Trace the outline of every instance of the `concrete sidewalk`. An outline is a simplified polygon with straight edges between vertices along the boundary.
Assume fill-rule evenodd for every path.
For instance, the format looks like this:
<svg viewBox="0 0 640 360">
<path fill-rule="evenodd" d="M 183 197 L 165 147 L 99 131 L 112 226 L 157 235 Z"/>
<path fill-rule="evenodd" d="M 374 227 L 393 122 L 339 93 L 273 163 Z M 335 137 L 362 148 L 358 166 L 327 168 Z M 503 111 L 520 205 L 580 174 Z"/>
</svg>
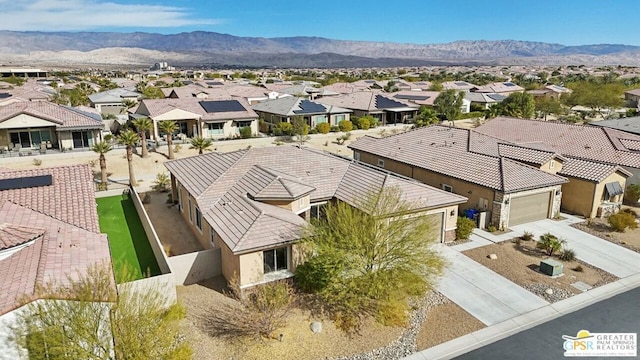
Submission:
<svg viewBox="0 0 640 360">
<path fill-rule="evenodd" d="M 421 360 L 450 359 L 533 327 L 561 316 L 583 308 L 621 293 L 640 287 L 640 273 L 574 296 L 564 300 L 551 304 L 477 331 L 439 345 L 416 353 L 403 359 L 411 360 Z"/>
<path fill-rule="evenodd" d="M 492 325 L 545 306 L 548 302 L 512 282 L 455 250 L 446 246 L 440 246 L 439 251 L 449 263 L 437 286 L 438 291 L 482 322 L 487 325 Z"/>
<path fill-rule="evenodd" d="M 634 274 L 640 273 L 640 254 L 621 246 L 571 227 L 568 223 L 555 221 L 550 219 L 546 219 L 530 223 L 516 226 L 511 229 L 519 236 L 526 231 L 532 232 L 536 238 L 543 234 L 549 232 L 558 237 L 564 239 L 567 243 L 566 247 L 574 250 L 577 258 L 599 268 L 619 277 L 624 278 Z"/>
</svg>

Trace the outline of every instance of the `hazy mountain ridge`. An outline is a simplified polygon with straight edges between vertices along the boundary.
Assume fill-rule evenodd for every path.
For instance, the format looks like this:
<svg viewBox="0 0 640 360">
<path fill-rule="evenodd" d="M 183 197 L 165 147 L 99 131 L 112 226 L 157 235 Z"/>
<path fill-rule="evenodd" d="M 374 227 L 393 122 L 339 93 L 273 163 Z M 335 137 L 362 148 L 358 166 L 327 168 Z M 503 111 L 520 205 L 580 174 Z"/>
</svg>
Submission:
<svg viewBox="0 0 640 360">
<path fill-rule="evenodd" d="M 604 63 L 634 65 L 640 64 L 640 46 L 606 44 L 571 46 L 539 42 L 510 40 L 488 41 L 461 41 L 437 44 L 414 44 L 383 42 L 337 40 L 318 37 L 287 37 L 277 38 L 243 37 L 217 33 L 200 31 L 167 35 L 141 32 L 130 33 L 88 32 L 24 32 L 0 31 L 0 53 L 5 58 L 38 61 L 43 52 L 62 61 L 72 51 L 80 51 L 83 55 L 76 53 L 69 60 L 98 56 L 97 50 L 117 47 L 119 52 L 128 52 L 135 56 L 142 55 L 139 49 L 154 51 L 153 56 L 179 62 L 197 62 L 209 59 L 204 63 L 219 63 L 223 65 L 266 66 L 400 66 L 429 65 L 435 62 L 458 63 L 469 61 L 487 63 L 501 63 L 505 61 L 529 64 L 551 59 L 558 64 L 570 63 L 577 59 L 586 59 L 598 64 Z M 131 63 L 136 61 L 121 59 Z"/>
</svg>

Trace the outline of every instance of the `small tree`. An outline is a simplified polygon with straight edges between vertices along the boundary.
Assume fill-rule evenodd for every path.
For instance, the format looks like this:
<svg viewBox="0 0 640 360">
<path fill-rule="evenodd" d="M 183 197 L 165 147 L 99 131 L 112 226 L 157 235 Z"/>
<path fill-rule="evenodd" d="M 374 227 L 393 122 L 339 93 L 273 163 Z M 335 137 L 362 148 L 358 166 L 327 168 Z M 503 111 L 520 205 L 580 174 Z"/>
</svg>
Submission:
<svg viewBox="0 0 640 360">
<path fill-rule="evenodd" d="M 533 118 L 535 111 L 535 102 L 532 95 L 528 93 L 520 92 L 522 93 L 511 93 L 507 98 L 503 100 L 501 104 L 503 116 L 504 115 L 520 118 Z"/>
<path fill-rule="evenodd" d="M 635 184 L 631 184 L 626 187 L 624 195 L 624 202 L 629 205 L 637 205 L 637 204 L 640 199 L 640 185 Z"/>
<path fill-rule="evenodd" d="M 250 126 L 244 126 L 246 127 L 241 127 L 239 130 L 240 135 L 242 139 L 247 139 L 252 137 L 252 130 Z"/>
<path fill-rule="evenodd" d="M 112 146 L 106 141 L 101 141 L 93 144 L 92 151 L 93 151 L 99 154 L 99 161 L 101 173 L 101 185 L 102 190 L 107 190 L 107 186 L 108 182 L 106 167 L 106 161 L 105 154 L 112 150 Z"/>
<path fill-rule="evenodd" d="M 158 125 L 159 129 L 166 134 L 168 150 L 168 159 L 174 159 L 174 153 L 172 145 L 173 138 L 172 140 L 173 133 L 177 130 L 177 123 L 174 121 L 161 121 Z"/>
<path fill-rule="evenodd" d="M 424 216 L 410 215 L 413 209 L 412 204 L 402 200 L 400 190 L 396 188 L 387 188 L 381 191 L 370 191 L 354 200 L 358 208 L 343 202 L 331 203 L 326 207 L 325 218 L 312 224 L 305 239 L 307 262 L 296 269 L 296 280 L 302 289 L 317 294 L 337 325 L 346 330 L 357 328 L 363 315 L 374 315 L 381 323 L 393 319 L 403 324 L 406 319 L 409 296 L 421 294 L 429 287 L 435 275 L 440 273 L 443 263 L 440 256 L 428 246 L 435 238 L 431 232 L 429 219 Z"/>
<path fill-rule="evenodd" d="M 135 178 L 133 166 L 132 162 L 133 160 L 133 150 L 139 139 L 137 134 L 131 130 L 127 130 L 122 132 L 121 132 L 118 138 L 119 143 L 126 145 L 126 157 L 128 162 L 129 180 L 131 186 L 137 186 L 137 182 Z"/>
<path fill-rule="evenodd" d="M 133 121 L 133 125 L 134 125 L 138 133 L 142 143 L 142 157 L 144 158 L 148 157 L 148 152 L 146 144 L 147 139 L 146 132 L 152 130 L 154 126 L 152 120 L 146 117 L 142 117 Z"/>
<path fill-rule="evenodd" d="M 191 149 L 197 149 L 199 155 L 202 155 L 204 151 L 211 151 L 212 141 L 211 139 L 206 139 L 200 136 L 198 136 L 191 139 L 190 148 Z"/>
<path fill-rule="evenodd" d="M 159 173 L 156 175 L 156 179 L 152 182 L 152 189 L 159 192 L 168 192 L 171 187 L 171 179 L 167 174 L 163 173 Z"/>
<path fill-rule="evenodd" d="M 546 233 L 541 235 L 539 240 L 536 246 L 539 249 L 544 250 L 547 255 L 551 256 L 555 253 L 561 251 L 562 248 L 566 241 L 562 239 L 559 239 L 554 235 L 550 233 Z"/>
<path fill-rule="evenodd" d="M 436 124 L 440 121 L 436 113 L 432 107 L 428 107 L 424 105 L 422 105 L 419 110 L 414 120 L 413 126 L 417 128 L 417 127 L 421 127 L 433 124 Z"/>
<path fill-rule="evenodd" d="M 452 123 L 463 113 L 461 109 L 465 95 L 462 91 L 458 92 L 454 90 L 447 90 L 440 93 L 434 102 L 434 107 L 437 113 L 444 116 L 446 119 Z"/>
<path fill-rule="evenodd" d="M 308 138 L 309 131 L 309 127 L 305 120 L 301 116 L 297 116 L 293 118 L 293 124 L 292 135 L 295 135 L 300 145 L 303 145 Z"/>
</svg>

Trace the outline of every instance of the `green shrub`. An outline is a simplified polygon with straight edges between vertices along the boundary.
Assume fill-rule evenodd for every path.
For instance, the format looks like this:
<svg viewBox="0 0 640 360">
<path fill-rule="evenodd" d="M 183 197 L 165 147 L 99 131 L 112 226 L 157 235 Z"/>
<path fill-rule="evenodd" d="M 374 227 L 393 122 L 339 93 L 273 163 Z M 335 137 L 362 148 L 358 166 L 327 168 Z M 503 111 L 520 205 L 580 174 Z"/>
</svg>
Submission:
<svg viewBox="0 0 640 360">
<path fill-rule="evenodd" d="M 371 116 L 367 116 L 368 120 L 369 120 L 370 128 L 375 128 L 379 126 L 379 120 Z"/>
<path fill-rule="evenodd" d="M 284 135 L 291 136 L 293 132 L 293 124 L 286 122 L 279 122 L 274 132 L 276 136 L 280 136 Z"/>
<path fill-rule="evenodd" d="M 562 249 L 562 251 L 558 254 L 558 258 L 561 260 L 566 261 L 574 261 L 575 259 L 575 251 L 571 249 Z"/>
<path fill-rule="evenodd" d="M 370 123 L 368 119 L 365 117 L 363 117 L 359 119 L 358 128 L 364 130 L 368 130 L 370 127 Z"/>
<path fill-rule="evenodd" d="M 491 233 L 498 231 L 498 228 L 494 225 L 492 224 L 488 226 L 486 230 Z"/>
<path fill-rule="evenodd" d="M 104 141 L 105 141 L 109 143 L 114 139 L 114 136 L 112 134 L 108 134 L 104 136 Z"/>
<path fill-rule="evenodd" d="M 621 210 L 622 212 L 631 214 L 632 215 L 637 218 L 638 217 L 638 213 L 634 210 L 630 208 L 626 208 L 626 209 Z"/>
<path fill-rule="evenodd" d="M 251 138 L 252 134 L 252 130 L 251 127 L 247 126 L 243 127 L 242 127 L 239 129 L 240 137 L 243 139 Z"/>
<path fill-rule="evenodd" d="M 152 183 L 152 184 L 151 188 L 156 191 L 163 192 L 168 192 L 171 188 L 171 180 L 169 176 L 167 174 L 163 173 L 158 173 L 155 180 Z"/>
<path fill-rule="evenodd" d="M 318 133 L 322 134 L 326 134 L 330 132 L 331 127 L 329 123 L 320 123 L 316 125 L 315 129 L 316 129 Z"/>
<path fill-rule="evenodd" d="M 344 132 L 348 132 L 352 130 L 353 130 L 353 124 L 351 121 L 347 120 L 343 120 L 339 122 L 338 126 L 340 131 Z"/>
<path fill-rule="evenodd" d="M 464 113 L 459 115 L 456 119 L 458 120 L 476 118 L 480 118 L 485 116 L 485 115 L 484 111 L 472 111 L 474 112 Z"/>
<path fill-rule="evenodd" d="M 340 130 L 339 126 L 331 126 L 330 128 L 330 132 L 339 132 Z"/>
<path fill-rule="evenodd" d="M 348 141 L 351 136 L 351 133 L 349 132 L 346 133 L 336 138 L 336 140 L 339 145 L 343 145 L 347 139 Z"/>
<path fill-rule="evenodd" d="M 529 232 L 530 231 L 525 231 L 521 237 L 522 240 L 525 241 L 531 241 L 535 238 L 534 237 L 533 233 Z"/>
<path fill-rule="evenodd" d="M 536 246 L 539 249 L 544 250 L 547 255 L 551 256 L 555 253 L 561 251 L 563 246 L 566 242 L 565 240 L 559 239 L 554 235 L 550 233 L 546 233 L 541 235 L 539 240 Z"/>
<path fill-rule="evenodd" d="M 313 129 L 309 129 L 308 134 L 312 135 L 314 134 L 318 134 L 318 132 L 316 128 L 311 128 Z"/>
<path fill-rule="evenodd" d="M 637 203 L 639 199 L 640 201 L 640 185 L 635 184 L 631 184 L 626 187 L 624 195 L 624 200 L 625 204 L 634 205 L 638 204 Z"/>
<path fill-rule="evenodd" d="M 468 239 L 476 225 L 473 220 L 465 217 L 458 217 L 456 226 L 456 239 L 461 240 Z"/>
<path fill-rule="evenodd" d="M 619 232 L 624 232 L 628 228 L 633 229 L 637 228 L 637 224 L 635 221 L 635 216 L 627 212 L 619 212 L 609 216 L 607 220 L 610 226 L 614 231 Z"/>
</svg>

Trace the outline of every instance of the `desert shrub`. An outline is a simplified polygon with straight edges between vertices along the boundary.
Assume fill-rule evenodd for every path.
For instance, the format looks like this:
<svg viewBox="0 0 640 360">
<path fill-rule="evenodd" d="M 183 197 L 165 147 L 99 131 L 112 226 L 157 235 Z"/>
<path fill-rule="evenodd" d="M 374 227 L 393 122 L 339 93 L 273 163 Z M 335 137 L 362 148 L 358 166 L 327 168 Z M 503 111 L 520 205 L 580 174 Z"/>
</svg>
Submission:
<svg viewBox="0 0 640 360">
<path fill-rule="evenodd" d="M 625 208 L 627 209 L 623 209 L 622 212 L 631 214 L 632 215 L 637 218 L 638 217 L 638 213 L 634 210 L 630 208 Z"/>
<path fill-rule="evenodd" d="M 513 239 L 513 242 L 518 245 L 521 245 L 522 240 L 521 237 L 515 237 L 517 238 Z"/>
<path fill-rule="evenodd" d="M 168 192 L 171 186 L 171 182 L 170 178 L 167 174 L 163 173 L 158 173 L 155 180 L 152 183 L 152 184 L 151 188 L 156 191 L 163 192 Z"/>
<path fill-rule="evenodd" d="M 637 224 L 635 221 L 635 216 L 627 212 L 619 212 L 609 216 L 607 220 L 610 226 L 614 231 L 619 232 L 624 232 L 628 228 L 633 229 L 637 228 Z"/>
<path fill-rule="evenodd" d="M 371 116 L 367 116 L 368 120 L 369 120 L 370 128 L 375 128 L 379 126 L 380 125 L 378 119 L 375 118 Z"/>
<path fill-rule="evenodd" d="M 339 126 L 331 126 L 330 128 L 330 132 L 339 132 L 340 130 Z"/>
<path fill-rule="evenodd" d="M 41 166 L 42 164 L 42 160 L 40 159 L 34 158 L 33 161 L 33 165 L 37 166 Z"/>
<path fill-rule="evenodd" d="M 270 124 L 268 123 L 264 120 L 263 119 L 259 119 L 259 132 L 267 134 L 270 133 Z"/>
<path fill-rule="evenodd" d="M 316 125 L 316 129 L 318 133 L 325 134 L 329 133 L 331 128 L 331 125 L 328 123 L 320 123 Z"/>
<path fill-rule="evenodd" d="M 498 230 L 498 228 L 494 225 L 492 224 L 488 226 L 486 230 L 491 233 L 499 231 Z"/>
<path fill-rule="evenodd" d="M 390 299 L 379 304 L 376 308 L 374 316 L 378 322 L 387 326 L 406 327 L 408 322 L 406 314 L 410 311 L 407 301 L 403 301 L 395 299 Z"/>
<path fill-rule="evenodd" d="M 552 256 L 555 253 L 561 251 L 563 246 L 566 242 L 566 241 L 558 238 L 554 235 L 550 233 L 546 233 L 541 235 L 539 240 L 536 246 L 539 249 L 543 250 L 548 256 Z"/>
<path fill-rule="evenodd" d="M 353 130 L 353 124 L 351 121 L 347 120 L 343 120 L 339 122 L 338 126 L 340 131 L 343 132 L 348 132 L 352 130 Z"/>
<path fill-rule="evenodd" d="M 626 187 L 624 195 L 624 199 L 623 197 L 625 203 L 631 205 L 636 205 L 637 203 L 640 199 L 640 185 L 635 184 L 631 184 Z"/>
<path fill-rule="evenodd" d="M 521 237 L 520 238 L 524 241 L 531 241 L 535 238 L 534 237 L 533 233 L 529 232 L 530 231 L 525 231 Z"/>
<path fill-rule="evenodd" d="M 115 137 L 111 134 L 108 134 L 104 136 L 104 141 L 108 143 L 112 142 L 114 138 Z"/>
<path fill-rule="evenodd" d="M 461 240 L 468 239 L 476 225 L 473 220 L 465 217 L 458 217 L 456 227 L 455 233 L 456 231 L 456 239 Z"/>
<path fill-rule="evenodd" d="M 574 261 L 575 259 L 575 251 L 571 249 L 563 249 L 559 252 L 558 257 L 559 259 L 565 261 Z"/>
<path fill-rule="evenodd" d="M 349 132 L 346 133 L 336 138 L 336 140 L 339 145 L 343 145 L 345 142 L 346 141 L 351 137 L 351 133 Z"/>
<path fill-rule="evenodd" d="M 251 127 L 247 126 L 243 127 L 242 126 L 239 130 L 240 137 L 243 139 L 247 139 L 252 137 L 252 131 Z"/>
<path fill-rule="evenodd" d="M 313 128 L 309 130 L 308 133 L 308 134 L 312 135 L 314 134 L 318 134 L 318 132 L 316 128 Z"/>
<path fill-rule="evenodd" d="M 577 272 L 583 272 L 584 270 L 581 264 L 578 265 L 575 267 L 571 269 Z"/>
<path fill-rule="evenodd" d="M 279 122 L 274 131 L 274 134 L 277 136 L 287 135 L 288 136 L 292 135 L 293 131 L 293 124 L 286 122 Z"/>
<path fill-rule="evenodd" d="M 370 127 L 370 123 L 368 119 L 365 117 L 363 117 L 359 119 L 358 128 L 364 130 L 368 130 Z"/>
</svg>

